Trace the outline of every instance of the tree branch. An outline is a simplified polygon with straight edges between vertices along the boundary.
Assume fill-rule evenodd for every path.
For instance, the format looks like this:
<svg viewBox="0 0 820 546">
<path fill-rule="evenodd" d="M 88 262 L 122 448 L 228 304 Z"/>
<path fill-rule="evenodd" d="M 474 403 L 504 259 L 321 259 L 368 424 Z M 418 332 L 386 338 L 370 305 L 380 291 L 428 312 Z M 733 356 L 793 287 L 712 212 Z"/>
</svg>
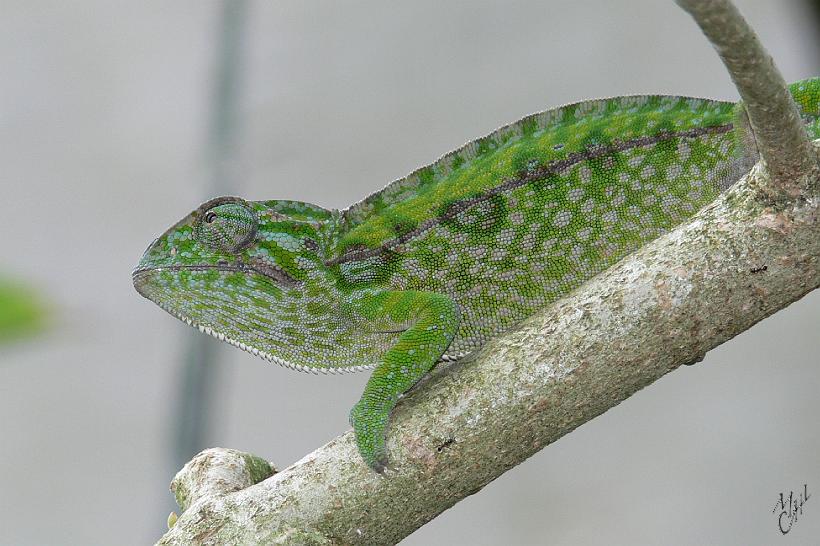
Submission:
<svg viewBox="0 0 820 546">
<path fill-rule="evenodd" d="M 192 504 L 203 497 L 218 496 L 241 490 L 258 483 L 276 473 L 275 467 L 266 461 L 254 455 L 236 450 L 220 448 L 205 449 L 184 466 L 171 483 L 171 490 L 179 507 L 184 511 Z"/>
<path fill-rule="evenodd" d="M 816 181 L 820 164 L 809 139 L 797 108 L 790 94 L 785 81 L 767 51 L 763 48 L 754 32 L 730 0 L 675 0 L 679 5 L 692 16 L 710 41 L 724 63 L 743 100 L 757 147 L 771 175 L 767 192 L 771 198 L 793 198 L 808 190 L 811 182 Z"/>
<path fill-rule="evenodd" d="M 473 362 L 444 366 L 406 397 L 393 413 L 388 443 L 392 469 L 383 476 L 372 472 L 360 461 L 351 432 L 342 435 L 278 474 L 236 492 L 233 487 L 194 487 L 202 493 L 185 500 L 191 503 L 160 544 L 393 544 L 533 454 L 680 365 L 695 362 L 708 351 L 820 286 L 820 184 L 816 169 L 802 170 L 800 138 L 782 137 L 791 148 L 777 142 L 777 131 L 792 131 L 780 126 L 784 97 L 778 92 L 766 108 L 770 88 L 744 94 L 755 131 L 767 143 L 764 157 L 777 174 L 774 182 L 761 164 L 687 224 L 648 245 L 503 336 L 491 342 Z M 208 465 L 188 464 L 174 483 L 209 481 Z M 761 47 L 747 70 L 774 71 Z M 793 189 L 782 193 L 775 209 L 767 197 L 771 187 Z M 693 12 L 725 2 L 680 2 Z M 744 77 L 744 86 L 756 87 L 756 78 Z M 220 478 L 233 483 L 229 467 Z M 239 464 L 233 464 L 246 478 L 251 475 Z M 761 86 L 769 87 L 771 82 L 761 75 Z"/>
<path fill-rule="evenodd" d="M 700 359 L 705 353 L 820 285 L 820 213 L 816 199 L 775 211 L 761 204 L 757 188 L 768 181 L 761 165 L 683 227 L 651 243 L 507 335 L 492 342 L 474 362 L 449 367 L 410 394 L 395 411 L 387 444 L 394 469 L 383 476 L 373 473 L 359 459 L 351 432 L 344 434 L 283 471 L 258 484 L 233 493 L 201 497 L 190 506 L 160 544 L 255 544 L 294 541 L 311 544 L 392 544 L 557 439 L 679 366 Z"/>
</svg>

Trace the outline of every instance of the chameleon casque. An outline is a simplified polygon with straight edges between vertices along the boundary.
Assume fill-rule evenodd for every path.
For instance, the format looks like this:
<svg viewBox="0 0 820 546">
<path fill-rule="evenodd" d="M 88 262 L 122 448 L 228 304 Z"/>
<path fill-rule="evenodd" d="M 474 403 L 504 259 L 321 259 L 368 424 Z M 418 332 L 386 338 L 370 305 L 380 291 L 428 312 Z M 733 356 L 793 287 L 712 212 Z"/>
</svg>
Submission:
<svg viewBox="0 0 820 546">
<path fill-rule="evenodd" d="M 149 246 L 132 275 L 137 291 L 173 315 L 211 335 L 268 360 L 302 371 L 341 372 L 375 368 L 362 396 L 349 415 L 359 450 L 368 466 L 381 472 L 387 463 L 385 434 L 390 414 L 400 397 L 438 362 L 461 359 L 480 349 L 486 342 L 567 293 L 634 250 L 687 219 L 743 175 L 759 157 L 741 104 L 678 96 L 630 96 L 579 102 L 532 115 L 467 144 L 341 211 L 289 200 L 247 201 L 232 196 L 209 200 L 170 228 Z M 811 137 L 820 138 L 820 77 L 790 85 Z"/>
</svg>

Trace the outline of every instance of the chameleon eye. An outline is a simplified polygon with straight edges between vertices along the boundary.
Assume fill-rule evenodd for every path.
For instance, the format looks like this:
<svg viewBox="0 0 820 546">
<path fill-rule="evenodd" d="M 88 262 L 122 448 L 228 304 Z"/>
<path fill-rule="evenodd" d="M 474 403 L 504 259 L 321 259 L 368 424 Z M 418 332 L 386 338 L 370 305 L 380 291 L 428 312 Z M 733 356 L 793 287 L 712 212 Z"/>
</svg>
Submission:
<svg viewBox="0 0 820 546">
<path fill-rule="evenodd" d="M 204 214 L 201 221 L 195 226 L 195 233 L 197 240 L 210 247 L 234 255 L 254 242 L 257 230 L 257 219 L 253 209 L 242 203 L 228 203 L 213 207 Z"/>
</svg>

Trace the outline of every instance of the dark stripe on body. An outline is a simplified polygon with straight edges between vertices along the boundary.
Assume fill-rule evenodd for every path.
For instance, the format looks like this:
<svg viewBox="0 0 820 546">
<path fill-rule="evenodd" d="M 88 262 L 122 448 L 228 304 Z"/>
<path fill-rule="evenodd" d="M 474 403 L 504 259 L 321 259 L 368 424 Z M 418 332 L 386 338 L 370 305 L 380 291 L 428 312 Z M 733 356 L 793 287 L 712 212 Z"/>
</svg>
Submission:
<svg viewBox="0 0 820 546">
<path fill-rule="evenodd" d="M 569 154 L 566 158 L 554 161 L 539 168 L 522 172 L 516 177 L 488 190 L 483 194 L 457 201 L 450 205 L 444 214 L 424 221 L 414 229 L 400 236 L 386 242 L 377 248 L 351 251 L 325 262 L 329 266 L 354 261 L 358 261 L 377 256 L 383 252 L 410 241 L 445 220 L 450 219 L 473 206 L 494 196 L 561 172 L 582 162 L 599 158 L 614 153 L 653 145 L 663 141 L 675 138 L 695 138 L 708 134 L 721 134 L 729 132 L 734 128 L 732 124 L 707 127 L 700 127 L 678 132 L 665 131 L 653 135 L 626 140 L 606 145 L 594 145 L 584 150 Z"/>
</svg>

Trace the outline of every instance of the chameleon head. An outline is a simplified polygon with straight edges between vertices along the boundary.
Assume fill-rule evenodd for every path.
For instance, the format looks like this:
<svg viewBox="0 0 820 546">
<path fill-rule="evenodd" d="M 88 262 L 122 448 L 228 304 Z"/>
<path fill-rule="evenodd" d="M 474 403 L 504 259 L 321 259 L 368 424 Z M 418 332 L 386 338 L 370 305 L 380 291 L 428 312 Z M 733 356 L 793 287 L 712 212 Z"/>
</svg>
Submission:
<svg viewBox="0 0 820 546">
<path fill-rule="evenodd" d="M 288 348 L 302 343 L 303 293 L 310 288 L 313 293 L 321 293 L 326 277 L 323 262 L 322 226 L 332 213 L 313 205 L 289 201 L 248 202 L 236 197 L 222 197 L 208 201 L 170 228 L 149 246 L 131 276 L 137 291 L 173 315 L 205 332 L 255 354 L 297 368 L 307 367 L 299 356 L 290 354 Z"/>
</svg>

